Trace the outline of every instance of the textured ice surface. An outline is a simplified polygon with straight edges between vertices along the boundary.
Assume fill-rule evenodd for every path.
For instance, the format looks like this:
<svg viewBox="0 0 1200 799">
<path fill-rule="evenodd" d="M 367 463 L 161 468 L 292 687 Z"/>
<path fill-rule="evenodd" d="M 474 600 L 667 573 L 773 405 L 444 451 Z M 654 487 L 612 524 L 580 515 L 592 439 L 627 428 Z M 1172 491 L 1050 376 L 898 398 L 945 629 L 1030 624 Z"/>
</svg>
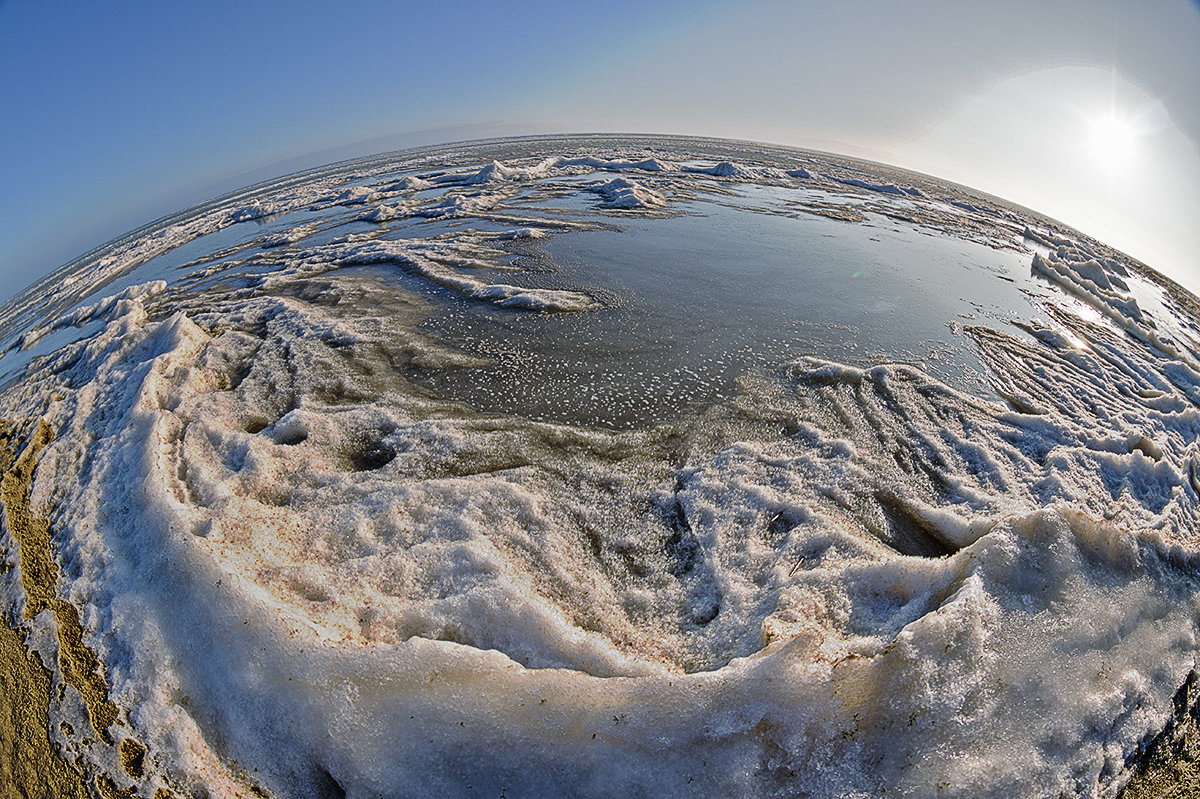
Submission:
<svg viewBox="0 0 1200 799">
<path fill-rule="evenodd" d="M 1200 392 L 1194 299 L 1123 256 L 1049 221 L 930 179 L 813 154 L 716 141 L 557 139 L 431 149 L 349 163 L 220 199 L 113 245 L 3 309 L 7 380 L 0 416 L 47 422 L 55 434 L 36 470 L 32 504 L 49 518 L 63 573 L 59 593 L 77 606 L 116 702 L 150 751 L 139 794 L 249 796 L 251 783 L 284 797 L 517 795 L 1114 796 L 1140 746 L 1164 726 L 1196 656 Z M 112 767 L 77 723 L 62 744 L 98 770 Z M 45 614 L 29 623 L 39 652 L 52 649 Z M 16 569 L 2 577 L 11 607 L 22 603 Z M 54 717 L 76 720 L 78 703 L 67 691 Z M 37 323 L 33 297 L 57 311 Z"/>
</svg>

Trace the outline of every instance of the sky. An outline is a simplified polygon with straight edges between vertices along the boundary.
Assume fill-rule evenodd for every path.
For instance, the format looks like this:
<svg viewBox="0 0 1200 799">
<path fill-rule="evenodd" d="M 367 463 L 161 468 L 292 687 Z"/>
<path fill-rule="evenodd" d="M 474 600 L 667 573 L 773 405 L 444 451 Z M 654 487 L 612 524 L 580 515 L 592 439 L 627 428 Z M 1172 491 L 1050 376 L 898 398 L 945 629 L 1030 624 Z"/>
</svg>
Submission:
<svg viewBox="0 0 1200 799">
<path fill-rule="evenodd" d="M 611 0 L 601 4 L 549 2 L 315 2 L 311 0 L 183 3 L 76 0 L 0 0 L 0 301 L 78 255 L 154 219 L 221 193 L 306 167 L 403 147 L 505 135 L 578 132 L 668 133 L 728 137 L 839 152 L 903 166 L 960 182 L 1044 212 L 1128 253 L 1200 294 L 1200 3 L 1195 0 L 910 0 L 680 2 Z"/>
</svg>

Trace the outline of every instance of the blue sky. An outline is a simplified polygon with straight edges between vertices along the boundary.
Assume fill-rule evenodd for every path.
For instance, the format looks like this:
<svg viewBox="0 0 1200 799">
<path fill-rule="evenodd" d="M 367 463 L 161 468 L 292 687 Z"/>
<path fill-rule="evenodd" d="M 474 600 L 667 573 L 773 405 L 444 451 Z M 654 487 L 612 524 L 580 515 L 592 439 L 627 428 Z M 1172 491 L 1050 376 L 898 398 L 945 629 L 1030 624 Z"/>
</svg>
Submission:
<svg viewBox="0 0 1200 799">
<path fill-rule="evenodd" d="M 844 152 L 917 168 L 1004 196 L 1068 222 L 1200 291 L 1200 74 L 1200 5 L 1190 0 L 1005 2 L 713 2 L 501 3 L 267 2 L 249 3 L 73 2 L 0 0 L 0 283 L 3 299 L 73 257 L 143 223 L 220 192 L 299 168 L 380 150 L 493 135 L 595 131 L 661 132 L 734 137 Z"/>
</svg>

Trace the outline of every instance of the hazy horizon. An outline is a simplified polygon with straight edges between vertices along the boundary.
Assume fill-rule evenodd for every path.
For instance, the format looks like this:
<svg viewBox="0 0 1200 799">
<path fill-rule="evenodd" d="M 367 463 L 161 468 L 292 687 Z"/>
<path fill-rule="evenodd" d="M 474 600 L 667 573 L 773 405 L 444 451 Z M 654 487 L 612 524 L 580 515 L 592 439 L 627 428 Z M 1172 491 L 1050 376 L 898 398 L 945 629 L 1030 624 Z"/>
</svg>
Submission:
<svg viewBox="0 0 1200 799">
<path fill-rule="evenodd" d="M 1013 3 L 1001 8 L 966 8 L 939 0 L 899 8 L 874 2 L 721 4 L 623 3 L 580 8 L 569 17 L 549 3 L 529 2 L 505 9 L 469 3 L 448 10 L 357 2 L 333 12 L 317 4 L 169 8 L 133 2 L 97 7 L 78 2 L 38 3 L 0 2 L 0 101 L 17 111 L 0 124 L 0 179 L 8 190 L 0 201 L 0 257 L 8 297 L 85 252 L 164 215 L 250 183 L 345 158 L 414 146 L 498 136 L 596 132 L 716 136 L 826 151 L 888 163 L 960 183 L 1058 219 L 1137 258 L 1196 292 L 1200 289 L 1200 230 L 1191 223 L 1200 213 L 1200 5 L 1180 0 L 1143 7 L 1121 2 Z"/>
</svg>

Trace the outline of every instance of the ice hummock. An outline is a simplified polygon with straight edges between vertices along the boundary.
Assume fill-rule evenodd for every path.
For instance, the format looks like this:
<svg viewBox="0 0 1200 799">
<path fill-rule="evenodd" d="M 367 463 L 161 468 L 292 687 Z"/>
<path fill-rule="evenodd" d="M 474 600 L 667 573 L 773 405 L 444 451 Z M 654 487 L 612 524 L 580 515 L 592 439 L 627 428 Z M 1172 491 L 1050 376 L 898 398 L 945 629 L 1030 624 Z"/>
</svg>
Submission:
<svg viewBox="0 0 1200 799">
<path fill-rule="evenodd" d="M 628 209 L 661 207 L 666 205 L 666 199 L 662 193 L 644 186 L 636 181 L 622 177 L 609 180 L 595 185 L 592 189 L 603 198 L 603 204 L 610 208 L 623 208 Z"/>
</svg>

